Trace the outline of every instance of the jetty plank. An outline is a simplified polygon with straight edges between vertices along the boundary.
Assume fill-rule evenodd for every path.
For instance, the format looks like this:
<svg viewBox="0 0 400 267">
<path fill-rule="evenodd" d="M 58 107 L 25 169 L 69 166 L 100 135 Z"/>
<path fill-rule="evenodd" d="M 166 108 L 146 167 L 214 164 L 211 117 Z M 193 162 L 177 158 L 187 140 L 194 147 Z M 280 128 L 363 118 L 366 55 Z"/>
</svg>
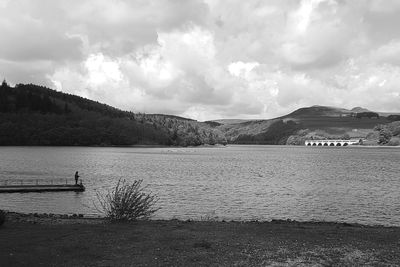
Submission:
<svg viewBox="0 0 400 267">
<path fill-rule="evenodd" d="M 15 193 L 36 192 L 47 192 L 66 191 L 72 191 L 81 192 L 85 191 L 85 187 L 82 185 L 72 185 L 61 184 L 57 185 L 12 185 L 0 186 L 0 193 Z"/>
</svg>

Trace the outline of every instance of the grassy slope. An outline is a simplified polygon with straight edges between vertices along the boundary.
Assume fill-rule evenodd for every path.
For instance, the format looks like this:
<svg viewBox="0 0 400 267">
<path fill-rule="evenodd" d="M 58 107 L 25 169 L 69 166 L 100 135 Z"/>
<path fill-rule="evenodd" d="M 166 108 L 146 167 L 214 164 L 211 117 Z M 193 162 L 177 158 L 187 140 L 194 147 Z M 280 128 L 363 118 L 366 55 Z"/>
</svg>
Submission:
<svg viewBox="0 0 400 267">
<path fill-rule="evenodd" d="M 225 124 L 218 127 L 217 128 L 223 132 L 227 137 L 230 137 L 235 139 L 240 135 L 245 134 L 250 135 L 254 135 L 267 131 L 268 129 L 275 120 L 258 120 L 256 121 L 248 121 L 239 123 Z"/>
<path fill-rule="evenodd" d="M 384 124 L 389 122 L 386 118 L 382 117 L 378 119 L 373 119 L 365 118 L 359 119 L 351 117 L 339 117 L 317 116 L 303 116 L 292 118 L 288 117 L 287 119 L 291 119 L 297 122 L 302 124 L 303 128 L 313 130 L 319 129 L 334 133 L 335 133 L 335 128 L 339 134 L 342 134 L 349 130 L 356 129 L 368 129 L 372 130 L 377 124 Z"/>
<path fill-rule="evenodd" d="M 306 108 L 302 108 L 293 112 L 281 118 L 288 120 L 293 120 L 297 122 L 302 124 L 303 128 L 306 128 L 312 130 L 318 129 L 323 130 L 338 129 L 340 128 L 348 130 L 349 129 L 372 129 L 378 124 L 388 123 L 388 121 L 385 117 L 381 117 L 378 119 L 363 118 L 359 119 L 349 116 L 352 111 L 340 108 L 317 106 Z"/>
<path fill-rule="evenodd" d="M 378 119 L 363 118 L 359 119 L 349 116 L 352 111 L 340 108 L 317 106 L 312 106 L 314 107 L 302 108 L 297 110 L 285 116 L 273 119 L 267 120 L 248 121 L 244 122 L 227 124 L 216 127 L 226 134 L 228 140 L 235 140 L 241 135 L 255 135 L 266 132 L 268 131 L 273 123 L 279 120 L 287 121 L 292 120 L 299 124 L 301 128 L 310 130 L 311 135 L 315 134 L 323 136 L 340 136 L 348 133 L 352 137 L 365 137 L 377 124 L 385 124 L 389 122 L 385 117 L 381 117 Z"/>
<path fill-rule="evenodd" d="M 173 221 L 152 221 L 127 224 L 122 223 L 108 224 L 60 224 L 50 225 L 21 222 L 7 222 L 0 230 L 0 261 L 3 266 L 203 266 L 362 266 L 392 266 L 400 264 L 400 228 L 367 227 L 328 223 L 298 223 L 294 222 L 266 223 L 249 222 L 245 223 L 235 222 L 185 222 Z"/>
</svg>

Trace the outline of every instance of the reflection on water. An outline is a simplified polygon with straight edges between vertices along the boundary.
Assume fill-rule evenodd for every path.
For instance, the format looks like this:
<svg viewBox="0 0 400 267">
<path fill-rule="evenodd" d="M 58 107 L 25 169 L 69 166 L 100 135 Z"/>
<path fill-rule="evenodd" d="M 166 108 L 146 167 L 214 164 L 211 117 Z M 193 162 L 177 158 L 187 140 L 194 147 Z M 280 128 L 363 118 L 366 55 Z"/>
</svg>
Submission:
<svg viewBox="0 0 400 267">
<path fill-rule="evenodd" d="M 47 147 L 0 147 L 0 181 L 16 179 L 45 179 L 68 178 L 73 182 L 74 171 L 78 170 L 88 190 L 84 193 L 66 192 L 11 194 L 0 194 L 0 208 L 25 212 L 77 213 L 94 214 L 98 212 L 93 208 L 96 191 L 105 191 L 114 185 L 119 178 L 132 179 L 143 179 L 150 189 L 160 197 L 159 204 L 162 208 L 157 214 L 156 218 L 215 218 L 242 220 L 258 219 L 262 220 L 281 219 L 343 221 L 371 224 L 400 225 L 400 180 L 398 175 L 400 158 L 400 150 L 391 148 L 332 148 L 276 146 L 230 146 L 213 148 L 103 148 Z"/>
</svg>

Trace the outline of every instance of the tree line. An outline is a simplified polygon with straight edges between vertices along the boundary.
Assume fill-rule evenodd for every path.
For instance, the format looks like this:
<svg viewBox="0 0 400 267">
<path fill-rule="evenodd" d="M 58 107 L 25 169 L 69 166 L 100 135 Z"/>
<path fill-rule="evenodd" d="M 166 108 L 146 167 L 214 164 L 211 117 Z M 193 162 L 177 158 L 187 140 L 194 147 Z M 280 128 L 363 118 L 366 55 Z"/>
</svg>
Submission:
<svg viewBox="0 0 400 267">
<path fill-rule="evenodd" d="M 77 96 L 56 91 L 45 87 L 32 84 L 18 84 L 13 87 L 8 85 L 4 80 L 0 87 L 0 145 L 63 145 L 108 146 L 112 145 L 125 146 L 140 144 L 190 146 L 209 144 L 225 143 L 225 139 L 221 133 L 203 123 L 174 116 L 139 114 L 121 110 L 101 103 Z"/>
</svg>

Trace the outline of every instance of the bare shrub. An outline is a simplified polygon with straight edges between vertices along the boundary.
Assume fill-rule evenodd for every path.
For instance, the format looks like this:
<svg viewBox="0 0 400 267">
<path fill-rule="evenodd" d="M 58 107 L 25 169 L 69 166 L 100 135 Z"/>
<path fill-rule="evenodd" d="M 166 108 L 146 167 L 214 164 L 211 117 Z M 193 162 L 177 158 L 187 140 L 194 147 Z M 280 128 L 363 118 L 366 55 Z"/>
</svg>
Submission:
<svg viewBox="0 0 400 267">
<path fill-rule="evenodd" d="M 150 192 L 148 193 L 145 192 L 146 188 L 142 186 L 142 180 L 134 180 L 131 184 L 124 180 L 120 179 L 114 188 L 103 195 L 98 192 L 96 194 L 100 206 L 99 211 L 105 214 L 108 219 L 117 221 L 126 220 L 130 221 L 150 218 L 160 208 L 155 208 L 158 198 Z"/>
</svg>

